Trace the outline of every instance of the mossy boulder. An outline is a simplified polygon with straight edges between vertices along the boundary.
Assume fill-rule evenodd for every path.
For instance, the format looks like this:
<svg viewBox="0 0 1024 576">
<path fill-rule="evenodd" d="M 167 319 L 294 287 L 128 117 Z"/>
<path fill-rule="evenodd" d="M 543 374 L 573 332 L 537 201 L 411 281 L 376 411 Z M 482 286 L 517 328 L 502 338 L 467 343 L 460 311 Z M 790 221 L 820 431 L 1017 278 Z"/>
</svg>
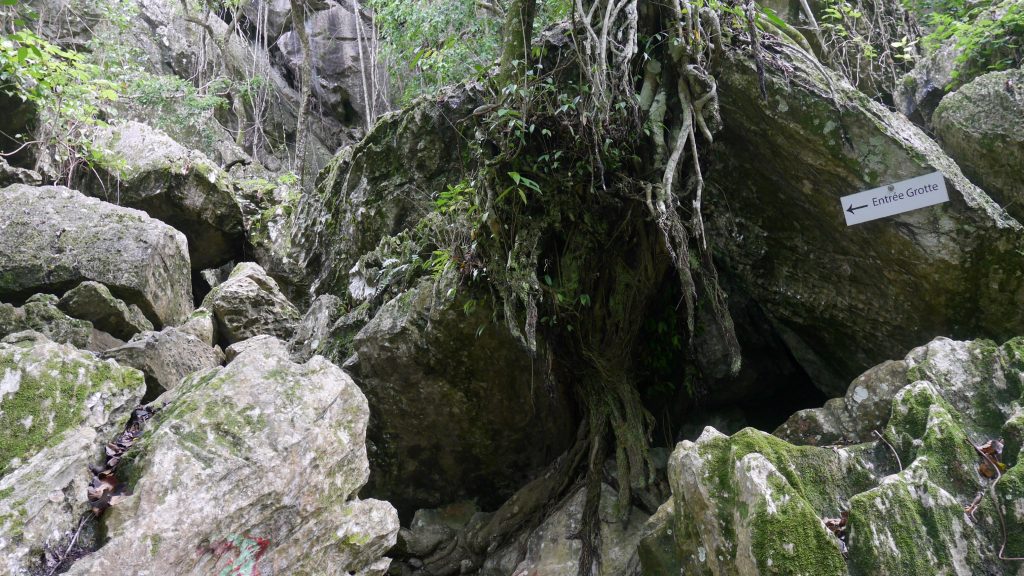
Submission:
<svg viewBox="0 0 1024 576">
<path fill-rule="evenodd" d="M 58 307 L 69 315 L 91 322 L 93 326 L 123 340 L 128 340 L 137 333 L 153 329 L 153 325 L 136 305 L 130 305 L 113 296 L 107 287 L 97 282 L 87 281 L 68 292 L 59 300 Z"/>
<path fill-rule="evenodd" d="M 943 147 L 971 179 L 993 197 L 1012 215 L 1019 220 L 1024 219 L 1024 115 L 1024 68 L 999 72 L 992 72 L 979 77 L 942 99 L 933 116 L 934 130 Z"/>
<path fill-rule="evenodd" d="M 80 516 L 89 510 L 85 492 L 90 480 L 88 466 L 98 462 L 103 447 L 117 431 L 145 392 L 142 373 L 109 361 L 102 361 L 69 345 L 55 343 L 34 332 L 23 332 L 5 338 L 0 344 L 0 456 L 0 561 L 0 573 L 16 575 L 26 574 L 35 569 L 45 547 L 65 546 L 78 525 Z"/>
<path fill-rule="evenodd" d="M 852 383 L 840 415 L 834 405 L 791 421 L 779 431 L 799 441 L 830 439 L 861 442 L 839 446 L 798 446 L 750 428 L 728 437 L 708 428 L 698 441 L 679 443 L 670 461 L 670 481 L 675 509 L 672 519 L 653 517 L 642 547 L 645 567 L 680 562 L 687 574 L 765 574 L 934 575 L 1017 574 L 1016 566 L 998 558 L 1004 538 L 1008 551 L 1022 549 L 1021 468 L 1012 452 L 1020 446 L 1001 450 L 1002 467 L 984 472 L 981 448 L 1015 426 L 1024 398 L 1019 338 L 998 347 L 990 341 L 957 342 L 942 338 L 910 352 L 904 361 L 886 363 Z M 832 418 L 841 434 L 817 434 L 795 424 L 811 424 Z M 877 404 L 887 399 L 890 413 L 879 422 Z M 845 426 L 862 415 L 873 430 L 861 425 Z M 886 386 L 872 386 L 871 378 L 885 378 Z M 867 389 L 880 394 L 869 401 L 863 394 Z M 671 532 L 675 550 L 665 541 Z"/>
<path fill-rule="evenodd" d="M 96 552 L 73 565 L 69 574 L 143 573 L 156 567 L 172 567 L 179 574 L 258 573 L 266 576 L 363 573 L 380 567 L 384 553 L 396 542 L 398 516 L 387 502 L 357 499 L 356 494 L 369 475 L 364 436 L 370 413 L 364 396 L 344 372 L 320 356 L 300 365 L 290 361 L 285 343 L 269 337 L 258 346 L 248 348 L 226 367 L 197 372 L 156 402 L 165 406 L 148 425 L 145 437 L 125 457 L 133 495 L 107 512 L 108 541 Z"/>
<path fill-rule="evenodd" d="M 97 151 L 93 170 L 80 170 L 78 187 L 84 193 L 113 203 L 138 209 L 184 233 L 188 241 L 191 264 L 195 271 L 220 265 L 242 254 L 244 235 L 241 211 L 233 195 L 230 178 L 202 153 L 183 147 L 161 131 L 138 122 L 125 123 L 94 129 L 90 134 L 91 143 Z"/>
<path fill-rule="evenodd" d="M 756 64 L 746 50 L 728 49 L 717 77 L 723 128 L 715 138 L 707 179 L 713 193 L 705 195 L 708 240 L 714 244 L 720 267 L 735 275 L 741 287 L 760 305 L 793 354 L 819 388 L 833 396 L 842 394 L 851 380 L 870 367 L 890 358 L 893 350 L 907 350 L 939 333 L 958 338 L 1006 339 L 1024 331 L 1024 236 L 1021 225 L 971 182 L 933 140 L 904 117 L 867 98 L 836 75 L 799 57 L 765 58 L 766 99 L 761 98 Z M 848 227 L 840 197 L 937 171 L 943 174 L 950 202 Z"/>
<path fill-rule="evenodd" d="M 23 306 L 17 307 L 7 304 L 0 304 L 0 337 L 27 330 L 35 331 L 58 343 L 69 344 L 83 350 L 102 351 L 104 344 L 116 345 L 113 338 L 104 339 L 96 336 L 92 324 L 87 321 L 70 317 L 57 307 L 58 300 L 55 296 L 47 294 L 36 294 L 29 298 Z"/>
<path fill-rule="evenodd" d="M 63 187 L 13 185 L 0 190 L 0 202 L 7 207 L 0 215 L 0 299 L 10 302 L 22 300 L 36 293 L 47 292 L 59 295 L 85 281 L 92 280 L 105 284 L 117 298 L 139 307 L 153 325 L 175 324 L 185 319 L 193 308 L 187 239 L 181 233 L 139 211 L 110 204 Z"/>
</svg>

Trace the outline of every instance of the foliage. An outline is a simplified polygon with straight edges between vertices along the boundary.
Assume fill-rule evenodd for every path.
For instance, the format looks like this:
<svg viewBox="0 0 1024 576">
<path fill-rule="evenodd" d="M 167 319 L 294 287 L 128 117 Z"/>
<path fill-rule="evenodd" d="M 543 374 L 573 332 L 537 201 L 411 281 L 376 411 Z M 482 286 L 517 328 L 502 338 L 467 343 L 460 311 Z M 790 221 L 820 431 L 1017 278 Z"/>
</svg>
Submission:
<svg viewBox="0 0 1024 576">
<path fill-rule="evenodd" d="M 44 129 L 38 131 L 36 144 L 43 148 L 51 148 L 53 157 L 69 171 L 78 163 L 92 159 L 99 152 L 93 151 L 83 133 L 88 127 L 105 125 L 104 118 L 113 115 L 112 104 L 119 99 L 121 85 L 104 77 L 102 68 L 90 62 L 80 53 L 60 47 L 42 38 L 28 28 L 23 28 L 0 37 L 0 89 L 7 95 L 35 105 L 45 123 Z"/>
<path fill-rule="evenodd" d="M 929 15 L 934 31 L 925 38 L 926 47 L 933 50 L 954 38 L 958 52 L 953 73 L 954 83 L 949 88 L 954 88 L 988 71 L 1003 70 L 1019 67 L 1024 63 L 1024 3 L 1020 0 L 1007 0 L 989 5 L 970 4 L 963 0 L 943 0 L 927 7 L 936 10 Z"/>
<path fill-rule="evenodd" d="M 500 51 L 503 2 L 488 3 L 469 0 L 369 0 L 368 4 L 375 12 L 376 24 L 381 37 L 382 53 L 403 105 L 420 94 L 432 93 L 439 88 L 485 73 L 491 66 Z M 570 0 L 543 0 L 539 5 L 538 27 L 564 18 L 570 11 Z"/>
</svg>

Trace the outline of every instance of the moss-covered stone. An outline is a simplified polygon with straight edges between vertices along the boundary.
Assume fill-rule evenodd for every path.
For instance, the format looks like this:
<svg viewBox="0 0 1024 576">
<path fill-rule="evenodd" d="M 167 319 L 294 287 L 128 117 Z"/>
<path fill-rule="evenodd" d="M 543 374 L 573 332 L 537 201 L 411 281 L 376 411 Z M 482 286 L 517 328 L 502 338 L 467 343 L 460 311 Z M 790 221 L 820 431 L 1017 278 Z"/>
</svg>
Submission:
<svg viewBox="0 0 1024 576">
<path fill-rule="evenodd" d="M 95 401 L 96 394 L 108 394 L 120 390 L 135 390 L 144 385 L 141 374 L 135 370 L 123 368 L 112 362 L 101 362 L 72 348 L 43 343 L 28 350 L 9 345 L 0 345 L 0 425 L 4 433 L 0 438 L 0 474 L 22 459 L 45 447 L 59 443 L 65 432 L 89 420 L 92 408 L 89 404 Z"/>
</svg>

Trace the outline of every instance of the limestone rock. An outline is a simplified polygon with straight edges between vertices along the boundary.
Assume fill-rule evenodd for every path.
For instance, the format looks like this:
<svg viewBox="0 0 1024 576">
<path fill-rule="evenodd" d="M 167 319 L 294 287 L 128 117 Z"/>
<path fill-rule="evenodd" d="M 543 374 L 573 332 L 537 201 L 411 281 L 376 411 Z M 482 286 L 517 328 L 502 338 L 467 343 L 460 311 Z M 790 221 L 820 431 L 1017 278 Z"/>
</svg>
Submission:
<svg viewBox="0 0 1024 576">
<path fill-rule="evenodd" d="M 195 310 L 189 317 L 178 329 L 182 332 L 194 336 L 211 347 L 217 345 L 217 329 L 212 312 L 202 307 Z"/>
<path fill-rule="evenodd" d="M 318 73 L 312 85 L 313 93 L 335 117 L 352 124 L 372 118 L 378 113 L 386 111 L 387 103 L 370 87 L 364 87 L 364 79 L 383 74 L 383 69 L 373 70 L 371 62 L 366 56 L 375 50 L 372 32 L 374 26 L 370 12 L 363 9 L 360 2 L 345 1 L 337 2 L 327 0 L 325 9 L 316 11 L 308 16 L 307 23 L 311 51 L 315 60 Z M 300 72 L 303 54 L 297 34 L 293 31 L 287 31 L 278 38 L 278 45 L 281 49 L 288 69 L 293 75 Z M 367 101 L 368 94 L 373 100 Z"/>
<path fill-rule="evenodd" d="M 201 153 L 185 148 L 160 131 L 138 122 L 127 122 L 95 130 L 90 135 L 93 145 L 103 151 L 95 171 L 81 171 L 81 190 L 87 194 L 118 204 L 139 209 L 183 232 L 188 240 L 193 270 L 200 270 L 224 263 L 240 255 L 243 241 L 243 233 L 241 212 L 233 196 L 228 176 Z"/>
<path fill-rule="evenodd" d="M 1004 537 L 1000 515 L 1006 519 L 1006 550 L 1024 550 L 1024 538 L 1016 527 L 1021 525 L 1020 453 L 1019 408 L 1024 397 L 1024 339 L 1014 339 L 999 347 L 988 341 L 959 342 L 941 338 L 912 351 L 904 361 L 882 365 L 851 384 L 841 424 L 862 417 L 882 435 L 841 447 L 795 446 L 773 436 L 748 428 L 728 438 L 709 428 L 696 443 L 679 443 L 669 463 L 674 512 L 669 520 L 661 512 L 649 521 L 640 558 L 663 566 L 678 561 L 688 575 L 831 574 L 902 576 L 933 575 L 938 567 L 952 576 L 1017 574 L 1016 568 L 996 558 Z M 982 460 L 974 447 L 1001 437 L 1009 438 L 1000 456 L 1006 467 L 998 481 L 979 474 Z M 841 539 L 823 526 L 824 519 L 839 519 L 845 512 L 847 519 Z M 883 400 L 888 397 L 889 414 L 879 422 Z M 848 428 L 851 436 L 864 435 L 865 425 Z M 675 558 L 664 538 L 674 535 Z M 872 379 L 887 380 L 886 386 L 872 385 Z M 878 392 L 877 398 L 866 398 L 866 391 Z"/>
<path fill-rule="evenodd" d="M 299 324 L 290 343 L 290 348 L 298 359 L 306 359 L 319 352 L 322 345 L 327 343 L 331 328 L 339 318 L 343 310 L 341 300 L 335 296 L 327 294 L 319 297 L 313 302 Z"/>
<path fill-rule="evenodd" d="M 207 575 L 246 567 L 265 575 L 378 573 L 388 565 L 381 557 L 394 544 L 398 527 L 397 514 L 387 502 L 356 499 L 355 494 L 368 478 L 365 432 L 369 414 L 366 399 L 346 374 L 320 356 L 300 365 L 289 360 L 284 343 L 268 341 L 267 346 L 249 348 L 226 367 L 196 373 L 157 402 L 170 402 L 148 425 L 145 443 L 129 455 L 131 475 L 135 479 L 132 497 L 108 511 L 107 526 L 110 539 L 100 550 L 76 563 L 68 574 L 139 574 L 157 567 L 173 566 L 177 574 Z"/>
<path fill-rule="evenodd" d="M 557 383 L 546 381 L 544 358 L 532 360 L 501 324 L 491 323 L 491 311 L 481 304 L 467 316 L 462 300 L 443 297 L 445 288 L 435 289 L 430 278 L 415 288 L 388 302 L 352 340 L 353 357 L 344 364 L 370 401 L 375 416 L 369 435 L 377 450 L 371 457 L 373 472 L 369 493 L 387 499 L 403 510 L 430 507 L 468 498 L 478 498 L 482 506 L 496 506 L 567 448 L 574 438 L 575 418 L 566 396 Z"/>
<path fill-rule="evenodd" d="M 96 328 L 123 340 L 127 340 L 137 333 L 153 329 L 153 325 L 136 305 L 129 305 L 113 296 L 107 287 L 97 282 L 88 281 L 69 291 L 59 300 L 58 307 L 71 316 L 89 321 Z"/>
<path fill-rule="evenodd" d="M 230 344 L 259 335 L 270 335 L 283 339 L 291 337 L 301 317 L 297 309 L 284 296 L 275 280 L 269 277 L 258 264 L 247 262 L 238 265 L 224 283 L 214 288 L 204 300 L 203 307 L 211 311 L 215 316 L 221 337 Z"/>
<path fill-rule="evenodd" d="M 58 300 L 55 296 L 46 294 L 33 295 L 20 309 L 8 304 L 0 304 L 0 337 L 18 332 L 29 330 L 38 332 L 53 342 L 70 345 L 83 350 L 97 350 L 93 327 L 90 322 L 70 317 L 63 313 L 57 306 Z"/>
<path fill-rule="evenodd" d="M 437 98 L 419 101 L 406 110 L 383 116 L 364 139 L 338 153 L 328 166 L 315 194 L 303 194 L 293 220 L 292 257 L 313 277 L 316 295 L 327 293 L 342 296 L 349 290 L 349 273 L 363 255 L 375 249 L 383 238 L 413 227 L 434 201 L 433 194 L 456 182 L 456 175 L 446 167 L 460 163 L 458 148 L 450 143 L 464 137 L 456 127 L 482 103 L 481 95 L 476 90 L 453 89 L 441 92 Z"/>
<path fill-rule="evenodd" d="M 1019 220 L 1024 220 L 1024 112 L 1024 68 L 1009 71 L 994 72 L 981 76 L 944 98 L 938 106 L 933 117 L 934 130 L 943 147 L 973 181 L 991 195 L 1012 215 Z"/>
<path fill-rule="evenodd" d="M 894 350 L 907 350 L 939 334 L 1006 339 L 1024 330 L 1024 240 L 1021 225 L 963 176 L 956 164 L 932 140 L 907 119 L 866 98 L 843 81 L 795 58 L 787 59 L 788 73 L 771 64 L 766 67 L 767 103 L 760 97 L 755 63 L 743 53 L 728 49 L 718 81 L 723 127 L 714 142 L 715 169 L 709 171 L 709 186 L 723 193 L 705 196 L 705 221 L 717 261 L 762 308 L 795 357 L 819 388 L 831 395 L 841 395 L 851 380 L 868 368 L 890 358 Z M 951 202 L 850 227 L 846 226 L 840 201 L 842 196 L 936 171 L 943 172 Z"/>
<path fill-rule="evenodd" d="M 88 465 L 96 463 L 102 448 L 118 430 L 143 394 L 145 387 L 141 373 L 133 369 L 119 366 L 111 361 L 101 361 L 71 346 L 53 343 L 38 333 L 24 332 L 6 337 L 0 345 L 0 428 L 4 432 L 0 444 L 0 573 L 21 576 L 39 568 L 38 560 L 45 546 L 67 545 L 82 516 L 89 508 L 85 492 L 90 480 Z M 87 545 L 90 539 L 88 534 L 82 534 L 80 542 Z"/>
<path fill-rule="evenodd" d="M 535 574 L 570 575 L 578 573 L 582 541 L 568 536 L 577 533 L 580 529 L 586 495 L 586 488 L 581 488 L 570 497 L 533 532 L 527 541 L 526 556 L 514 570 L 512 574 Z M 602 484 L 599 511 L 601 531 L 600 570 L 592 572 L 597 576 L 627 576 L 635 573 L 640 565 L 636 552 L 641 530 L 648 515 L 633 507 L 625 523 L 618 520 L 616 510 L 617 492 L 607 485 Z"/>
<path fill-rule="evenodd" d="M 894 97 L 897 109 L 914 122 L 923 128 L 930 129 L 932 125 L 932 116 L 938 106 L 948 92 L 948 88 L 960 72 L 955 62 L 962 52 L 954 38 L 942 44 L 933 51 L 921 58 L 897 85 Z"/>
<path fill-rule="evenodd" d="M 159 332 L 149 331 L 138 334 L 124 345 L 106 351 L 101 357 L 113 359 L 122 365 L 137 368 L 145 374 L 149 382 L 158 386 L 160 390 L 172 390 L 188 375 L 201 370 L 221 365 L 224 360 L 223 354 L 198 338 L 173 327 L 169 327 Z"/>
<path fill-rule="evenodd" d="M 105 284 L 115 296 L 129 304 L 136 304 L 155 325 L 175 324 L 186 318 L 193 308 L 188 251 L 185 237 L 174 229 L 136 210 L 115 206 L 62 187 L 36 187 L 13 185 L 0 190 L 0 202 L 7 207 L 0 215 L 0 299 L 11 300 L 42 292 L 62 292 L 88 279 Z"/>
</svg>

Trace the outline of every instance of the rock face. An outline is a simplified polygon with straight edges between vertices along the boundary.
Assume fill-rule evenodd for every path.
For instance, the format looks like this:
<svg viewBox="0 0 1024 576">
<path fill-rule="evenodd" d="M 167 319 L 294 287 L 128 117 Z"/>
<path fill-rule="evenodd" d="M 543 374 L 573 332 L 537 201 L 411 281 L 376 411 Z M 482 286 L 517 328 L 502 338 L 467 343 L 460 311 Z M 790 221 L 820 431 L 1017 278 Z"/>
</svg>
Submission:
<svg viewBox="0 0 1024 576">
<path fill-rule="evenodd" d="M 371 441 L 377 446 L 372 458 L 371 493 L 387 499 L 402 509 L 429 507 L 467 498 L 479 498 L 483 506 L 495 506 L 568 447 L 575 434 L 575 419 L 567 399 L 541 368 L 547 360 L 532 361 L 502 326 L 490 323 L 490 312 L 482 305 L 468 316 L 461 300 L 443 299 L 443 289 L 436 295 L 431 279 L 387 303 L 352 340 L 353 357 L 345 363 L 372 405 Z"/>
<path fill-rule="evenodd" d="M 68 574 L 139 574 L 158 566 L 173 566 L 177 574 L 259 573 L 267 576 L 291 574 L 382 574 L 388 567 L 383 555 L 395 542 L 398 526 L 397 514 L 388 503 L 353 497 L 368 477 L 364 435 L 369 414 L 365 398 L 346 374 L 319 356 L 302 365 L 290 362 L 284 343 L 268 338 L 262 346 L 249 348 L 226 367 L 197 373 L 160 400 L 170 402 L 150 423 L 142 447 L 129 454 L 134 496 L 108 511 L 107 527 L 110 539 L 100 550 L 76 563 Z"/>
<path fill-rule="evenodd" d="M 446 167 L 460 163 L 460 149 L 450 144 L 463 138 L 456 127 L 462 118 L 467 118 L 482 101 L 476 91 L 455 89 L 442 93 L 436 101 L 420 101 L 408 109 L 382 117 L 362 141 L 341 151 L 326 168 L 315 193 L 303 195 L 296 215 L 293 236 L 295 258 L 312 275 L 314 295 L 331 294 L 341 297 L 350 292 L 349 274 L 361 256 L 375 249 L 383 238 L 413 227 L 434 200 L 433 195 L 455 181 L 455 175 Z M 372 285 L 361 289 L 372 291 L 377 287 Z"/>
<path fill-rule="evenodd" d="M 933 119 L 934 129 L 943 147 L 973 181 L 994 197 L 1012 215 L 1019 220 L 1024 220 L 1024 107 L 1024 68 L 1002 72 L 993 72 L 979 77 L 943 99 L 936 110 Z"/>
<path fill-rule="evenodd" d="M 932 127 L 932 116 L 936 108 L 947 94 L 947 87 L 953 83 L 960 72 L 957 68 L 955 61 L 962 52 L 954 40 L 945 43 L 919 60 L 911 71 L 897 84 L 894 99 L 899 111 L 921 127 L 928 128 Z"/>
<path fill-rule="evenodd" d="M 1000 347 L 988 341 L 962 342 L 940 339 L 911 352 L 901 365 L 882 365 L 852 384 L 846 399 L 851 419 L 863 419 L 885 437 L 857 438 L 863 443 L 837 447 L 794 446 L 779 438 L 749 428 L 727 438 L 709 427 L 697 442 L 679 443 L 669 463 L 674 512 L 669 522 L 679 562 L 686 574 L 752 574 L 931 575 L 940 567 L 948 574 L 1017 574 L 1017 566 L 998 560 L 999 549 L 1005 537 L 1007 557 L 1024 550 L 1024 534 L 1017 529 L 1024 519 L 1019 504 L 1024 492 L 1019 481 L 1022 432 L 1020 406 L 1024 389 L 1024 339 L 1014 339 Z M 1006 466 L 1001 473 L 987 463 L 974 448 L 1004 437 L 993 453 Z M 667 532 L 651 530 L 644 548 L 666 550 L 655 542 Z M 822 523 L 831 518 L 837 523 L 845 513 L 845 525 L 836 535 Z M 906 372 L 901 385 L 878 385 L 872 380 L 892 381 L 901 368 Z M 879 421 L 879 406 L 887 396 L 891 412 Z M 656 561 L 657 555 L 641 554 L 643 561 Z M 813 411 L 800 417 L 810 422 Z"/>
<path fill-rule="evenodd" d="M 363 122 L 386 109 L 386 105 L 375 86 L 370 86 L 368 80 L 385 73 L 383 69 L 372 70 L 370 55 L 376 51 L 374 44 L 376 35 L 370 13 L 362 8 L 361 2 L 336 2 L 328 0 L 307 19 L 307 29 L 317 74 L 312 86 L 314 94 L 335 117 L 352 124 Z M 297 77 L 301 70 L 303 55 L 298 35 L 293 31 L 287 31 L 278 40 L 288 70 Z M 274 5 L 279 2 L 270 2 L 270 14 L 275 14 Z"/>
<path fill-rule="evenodd" d="M 203 306 L 214 314 L 222 338 L 230 344 L 259 335 L 272 335 L 286 340 L 291 337 L 301 317 L 297 309 L 287 300 L 276 283 L 258 264 L 248 262 L 237 265 L 227 280 L 213 289 L 204 300 Z"/>
<path fill-rule="evenodd" d="M 771 65 L 766 69 L 767 103 L 760 98 L 754 62 L 730 50 L 718 78 L 723 130 L 714 140 L 715 165 L 707 178 L 712 188 L 723 191 L 705 198 L 709 240 L 716 243 L 716 256 L 765 312 L 796 358 L 822 391 L 838 396 L 858 373 L 890 357 L 893 350 L 906 350 L 937 334 L 1004 339 L 1024 331 L 1024 241 L 1019 224 L 969 181 L 935 143 L 903 117 L 885 109 L 834 76 L 827 78 L 794 58 L 788 79 Z M 839 197 L 938 170 L 944 174 L 951 202 L 847 228 Z"/>
<path fill-rule="evenodd" d="M 101 361 L 70 346 L 53 343 L 38 333 L 25 332 L 6 337 L 0 345 L 0 428 L 4 432 L 0 444 L 0 574 L 22 575 L 36 568 L 45 546 L 66 548 L 82 514 L 89 510 L 85 489 L 90 481 L 88 466 L 96 461 L 103 446 L 141 398 L 145 388 L 142 375 L 131 368 L 123 368 L 110 361 Z M 88 543 L 88 534 L 83 534 L 80 543 Z"/>
<path fill-rule="evenodd" d="M 223 354 L 214 349 L 211 345 L 188 333 L 169 327 L 160 332 L 142 332 L 122 346 L 108 350 L 102 357 L 115 360 L 121 365 L 134 367 L 143 372 L 151 384 L 155 384 L 161 390 L 170 390 L 176 387 L 185 376 L 201 370 L 218 366 L 224 361 Z"/>
<path fill-rule="evenodd" d="M 241 253 L 243 238 L 242 215 L 232 194 L 229 178 L 202 153 L 185 148 L 160 131 L 138 122 L 128 122 L 95 130 L 90 136 L 94 146 L 103 151 L 96 166 L 99 179 L 90 171 L 82 171 L 81 190 L 87 194 L 117 204 L 139 209 L 183 232 L 188 240 L 192 268 L 198 270 L 217 266 L 233 259 Z"/>
<path fill-rule="evenodd" d="M 123 340 L 127 340 L 137 333 L 153 329 L 153 325 L 136 305 L 129 305 L 114 297 L 106 286 L 97 282 L 88 281 L 69 291 L 60 299 L 58 306 L 69 315 L 89 321 L 95 327 Z"/>
<path fill-rule="evenodd" d="M 7 207 L 0 218 L 0 299 L 9 300 L 23 298 L 38 292 L 62 292 L 86 280 L 98 281 L 108 286 L 112 293 L 127 303 L 137 305 L 155 325 L 175 324 L 187 317 L 193 308 L 187 242 L 181 233 L 139 211 L 115 206 L 62 187 L 34 187 L 14 185 L 0 190 L 0 201 Z"/>
<path fill-rule="evenodd" d="M 343 309 L 343 302 L 335 296 L 327 294 L 317 298 L 303 317 L 296 330 L 290 346 L 297 359 L 307 359 L 320 350 L 321 346 L 327 344 L 331 329 L 339 318 Z"/>
</svg>

